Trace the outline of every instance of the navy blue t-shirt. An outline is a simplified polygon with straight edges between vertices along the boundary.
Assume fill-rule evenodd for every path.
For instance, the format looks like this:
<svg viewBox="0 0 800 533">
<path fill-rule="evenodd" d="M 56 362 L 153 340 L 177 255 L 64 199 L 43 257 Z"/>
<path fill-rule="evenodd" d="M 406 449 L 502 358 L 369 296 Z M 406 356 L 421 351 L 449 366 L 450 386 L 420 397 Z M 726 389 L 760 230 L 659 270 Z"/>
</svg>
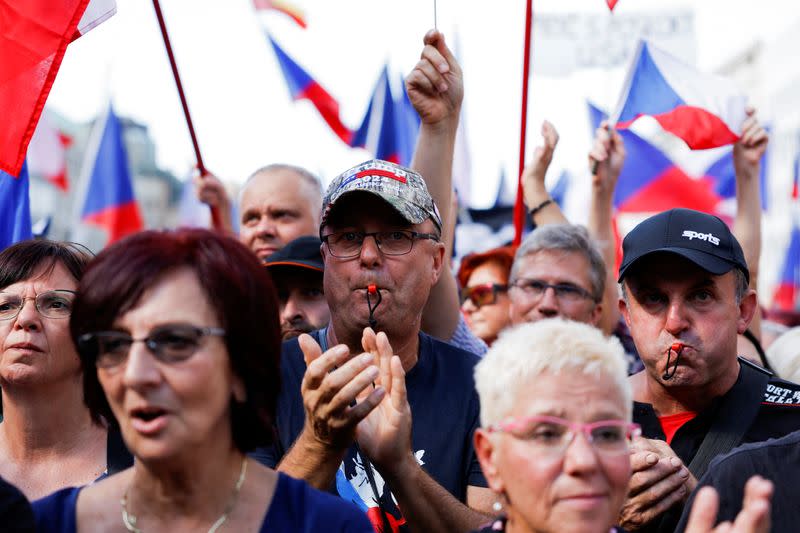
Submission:
<svg viewBox="0 0 800 533">
<path fill-rule="evenodd" d="M 355 507 L 330 495 L 312 488 L 306 483 L 280 473 L 274 495 L 259 531 L 263 533 L 278 531 L 282 532 L 313 533 L 323 531 L 335 533 L 373 533 L 370 522 Z M 33 510 L 36 521 L 37 533 L 76 533 L 76 503 L 81 488 L 65 488 L 33 503 Z"/>
<path fill-rule="evenodd" d="M 418 362 L 406 375 L 407 394 L 412 414 L 412 447 L 418 462 L 432 478 L 461 502 L 465 502 L 467 486 L 487 487 L 486 482 L 473 448 L 472 440 L 474 431 L 479 425 L 479 403 L 474 384 L 473 371 L 479 357 L 420 332 Z M 305 415 L 300 388 L 306 366 L 297 339 L 292 339 L 283 343 L 282 354 L 282 384 L 277 411 L 278 442 L 273 448 L 261 450 L 254 456 L 273 469 L 303 430 Z M 380 511 L 361 455 L 354 445 L 348 452 L 337 474 L 335 485 L 331 491 L 354 503 L 368 514 L 373 524 L 381 525 Z M 393 516 L 389 518 L 393 525 L 404 525 L 404 520 L 379 472 L 373 468 L 375 486 L 381 503 Z M 318 341 L 320 332 L 314 332 Z"/>
<path fill-rule="evenodd" d="M 778 439 L 771 439 L 765 442 L 745 444 L 724 455 L 713 460 L 684 509 L 684 512 L 676 531 L 684 532 L 697 490 L 704 486 L 713 486 L 719 494 L 719 504 L 717 523 L 727 520 L 733 522 L 742 508 L 745 484 L 750 477 L 758 475 L 773 482 L 774 490 L 771 502 L 771 532 L 797 532 L 800 522 L 800 504 L 797 493 L 797 485 L 800 478 L 800 430 Z"/>
</svg>

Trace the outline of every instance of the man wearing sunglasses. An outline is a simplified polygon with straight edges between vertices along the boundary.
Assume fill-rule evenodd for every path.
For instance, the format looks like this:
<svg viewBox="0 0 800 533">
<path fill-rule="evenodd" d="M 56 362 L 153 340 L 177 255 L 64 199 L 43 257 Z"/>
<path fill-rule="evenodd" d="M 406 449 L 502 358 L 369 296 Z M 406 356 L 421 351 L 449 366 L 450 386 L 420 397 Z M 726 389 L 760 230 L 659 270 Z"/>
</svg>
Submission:
<svg viewBox="0 0 800 533">
<path fill-rule="evenodd" d="M 554 224 L 537 228 L 526 238 L 518 249 L 511 269 L 509 295 L 511 302 L 510 314 L 513 325 L 549 318 L 560 317 L 597 326 L 601 316 L 602 304 L 606 273 L 604 261 L 596 245 L 582 226 L 566 224 Z"/>
<path fill-rule="evenodd" d="M 334 490 L 366 511 L 376 527 L 388 532 L 405 523 L 420 531 L 468 531 L 486 520 L 485 516 L 469 507 L 489 511 L 491 497 L 473 449 L 471 437 L 478 423 L 479 408 L 472 375 L 478 357 L 420 332 L 422 309 L 442 270 L 445 252 L 441 240 L 442 220 L 420 174 L 388 162 L 374 160 L 347 171 L 332 181 L 325 198 L 320 230 L 324 267 L 324 289 L 331 313 L 330 327 L 285 343 L 282 364 L 283 384 L 278 406 L 277 425 L 280 444 L 268 452 L 267 464 L 278 463 L 278 469 L 322 488 Z"/>
</svg>

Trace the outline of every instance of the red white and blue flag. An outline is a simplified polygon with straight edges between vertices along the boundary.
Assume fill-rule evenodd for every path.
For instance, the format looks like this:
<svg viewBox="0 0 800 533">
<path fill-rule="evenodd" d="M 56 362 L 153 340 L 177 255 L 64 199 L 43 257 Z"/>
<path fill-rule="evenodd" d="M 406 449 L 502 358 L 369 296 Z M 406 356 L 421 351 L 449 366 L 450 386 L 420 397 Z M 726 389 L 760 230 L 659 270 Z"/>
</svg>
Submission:
<svg viewBox="0 0 800 533">
<path fill-rule="evenodd" d="M 739 139 L 742 125 L 745 119 L 746 97 L 731 81 L 701 72 L 645 41 L 640 41 L 627 76 L 614 116 L 614 122 L 618 129 L 627 129 L 638 117 L 649 116 L 658 122 L 663 129 L 679 137 L 692 149 L 707 149 L 735 143 Z"/>
<path fill-rule="evenodd" d="M 614 206 L 620 212 L 659 212 L 677 207 L 684 207 L 710 213 L 714 213 L 722 198 L 716 193 L 712 181 L 693 178 L 659 149 L 632 131 L 623 129 L 620 133 L 626 150 L 626 158 L 617 183 L 614 196 Z M 601 110 L 589 103 L 590 122 L 595 130 L 606 116 Z"/>
<path fill-rule="evenodd" d="M 736 193 L 736 180 L 734 163 L 732 150 L 727 150 L 705 170 L 703 178 L 710 183 L 715 193 L 723 200 L 735 199 Z M 768 195 L 767 187 L 768 157 L 769 149 L 767 149 L 762 157 L 759 176 L 761 203 L 762 210 L 766 211 Z"/>
<path fill-rule="evenodd" d="M 385 65 L 376 84 L 371 98 L 360 126 L 354 133 L 350 146 L 364 148 L 377 158 L 403 165 L 409 165 L 413 145 L 409 146 L 408 137 L 404 136 L 400 121 L 408 121 L 407 117 L 401 116 L 401 107 L 397 106 L 392 93 L 389 78 L 388 69 Z"/>
<path fill-rule="evenodd" d="M 81 220 L 85 222 L 105 229 L 108 235 L 108 243 L 112 243 L 127 235 L 143 229 L 143 221 L 134 194 L 126 150 L 123 141 L 121 123 L 110 104 L 107 112 L 95 127 L 95 139 L 86 156 L 88 176 L 86 197 L 81 213 Z"/>
<path fill-rule="evenodd" d="M 784 311 L 793 311 L 797 310 L 798 296 L 800 292 L 800 230 L 795 223 L 792 228 L 789 245 L 782 265 L 781 274 L 773 296 L 773 306 L 779 310 Z"/>
<path fill-rule="evenodd" d="M 17 178 L 0 170 L 0 250 L 4 249 L 10 245 L 20 241 L 32 238 L 29 196 L 29 180 L 27 167 L 24 163 Z"/>
<path fill-rule="evenodd" d="M 291 96 L 293 100 L 307 99 L 312 103 L 329 126 L 340 139 L 347 144 L 351 144 L 353 133 L 341 120 L 338 101 L 289 56 L 269 34 L 268 39 L 277 57 Z"/>
</svg>

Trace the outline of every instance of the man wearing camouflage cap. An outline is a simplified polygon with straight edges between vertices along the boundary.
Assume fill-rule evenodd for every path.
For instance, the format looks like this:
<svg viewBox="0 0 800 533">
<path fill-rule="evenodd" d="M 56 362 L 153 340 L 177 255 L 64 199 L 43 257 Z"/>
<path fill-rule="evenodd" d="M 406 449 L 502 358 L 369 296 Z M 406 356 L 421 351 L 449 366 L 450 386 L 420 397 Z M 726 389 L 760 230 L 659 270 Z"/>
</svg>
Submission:
<svg viewBox="0 0 800 533">
<path fill-rule="evenodd" d="M 280 470 L 325 489 L 331 488 L 366 511 L 375 526 L 386 531 L 405 531 L 406 526 L 419 531 L 467 531 L 486 521 L 486 517 L 467 506 L 487 511 L 492 500 L 472 447 L 472 435 L 479 421 L 479 407 L 472 374 L 477 357 L 420 332 L 422 309 L 442 270 L 445 252 L 441 239 L 442 220 L 420 174 L 386 161 L 372 160 L 349 170 L 333 180 L 324 198 L 320 232 L 324 264 L 324 289 L 331 313 L 331 326 L 283 344 L 283 385 L 277 412 L 279 444 L 266 462 L 279 465 Z"/>
</svg>

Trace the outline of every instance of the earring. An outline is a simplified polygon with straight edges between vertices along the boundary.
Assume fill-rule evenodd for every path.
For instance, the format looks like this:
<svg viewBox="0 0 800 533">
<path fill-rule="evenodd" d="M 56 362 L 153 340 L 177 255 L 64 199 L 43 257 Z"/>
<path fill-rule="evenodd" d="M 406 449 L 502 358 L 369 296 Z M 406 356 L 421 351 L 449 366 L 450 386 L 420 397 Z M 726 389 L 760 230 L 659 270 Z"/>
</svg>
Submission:
<svg viewBox="0 0 800 533">
<path fill-rule="evenodd" d="M 503 507 L 500 501 L 495 501 L 492 507 L 493 511 L 497 513 L 501 512 L 503 508 Z"/>
</svg>

